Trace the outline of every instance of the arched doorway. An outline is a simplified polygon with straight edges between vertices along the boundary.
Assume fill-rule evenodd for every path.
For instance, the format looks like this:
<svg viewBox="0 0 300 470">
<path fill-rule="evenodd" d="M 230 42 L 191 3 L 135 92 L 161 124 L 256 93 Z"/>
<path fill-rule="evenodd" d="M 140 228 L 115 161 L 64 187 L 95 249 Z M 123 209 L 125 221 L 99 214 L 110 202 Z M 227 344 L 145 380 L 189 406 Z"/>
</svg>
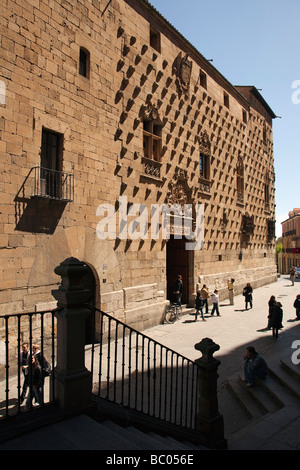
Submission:
<svg viewBox="0 0 300 470">
<path fill-rule="evenodd" d="M 169 192 L 166 198 L 166 203 L 169 207 L 170 213 L 170 217 L 167 221 L 170 236 L 167 242 L 166 253 L 167 296 L 167 300 L 174 301 L 174 284 L 178 275 L 182 275 L 183 287 L 182 304 L 188 304 L 192 299 L 194 276 L 194 251 L 186 247 L 190 240 L 185 237 L 191 237 L 193 234 L 193 225 L 195 218 L 195 210 L 192 196 L 192 192 L 188 185 L 186 171 L 176 168 L 173 178 L 169 184 Z"/>
</svg>

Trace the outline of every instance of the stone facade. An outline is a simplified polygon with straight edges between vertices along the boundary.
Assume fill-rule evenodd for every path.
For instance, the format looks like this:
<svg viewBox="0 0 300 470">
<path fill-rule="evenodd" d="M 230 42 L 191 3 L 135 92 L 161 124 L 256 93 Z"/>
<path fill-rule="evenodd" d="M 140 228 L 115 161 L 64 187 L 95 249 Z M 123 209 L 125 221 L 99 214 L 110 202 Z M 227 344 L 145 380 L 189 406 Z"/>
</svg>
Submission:
<svg viewBox="0 0 300 470">
<path fill-rule="evenodd" d="M 0 314 L 38 310 L 40 306 L 53 305 L 52 291 L 60 281 L 53 269 L 70 256 L 86 262 L 91 269 L 97 306 L 138 328 L 145 328 L 161 321 L 165 305 L 172 294 L 174 277 L 181 272 L 184 282 L 184 302 L 193 306 L 196 289 L 205 282 L 212 291 L 218 285 L 223 299 L 227 296 L 227 280 L 234 276 L 238 292 L 247 281 L 256 286 L 276 280 L 275 247 L 273 229 L 275 215 L 272 122 L 274 114 L 255 87 L 234 87 L 167 21 L 146 0 L 26 1 L 4 0 L 1 17 L 0 186 L 1 209 L 0 214 Z M 149 238 L 98 237 L 97 228 L 100 221 L 99 207 L 109 203 L 116 209 L 116 221 L 120 215 L 120 197 L 124 198 L 134 215 L 135 204 L 143 204 L 150 214 L 153 205 L 190 204 L 195 217 L 195 205 L 204 204 L 204 248 L 186 251 L 182 239 Z M 128 215 L 127 229 L 133 216 Z"/>
<path fill-rule="evenodd" d="M 288 213 L 289 218 L 282 222 L 282 253 L 279 253 L 278 258 L 278 268 L 279 272 L 285 274 L 290 273 L 292 267 L 300 267 L 300 208 L 295 208 Z"/>
</svg>

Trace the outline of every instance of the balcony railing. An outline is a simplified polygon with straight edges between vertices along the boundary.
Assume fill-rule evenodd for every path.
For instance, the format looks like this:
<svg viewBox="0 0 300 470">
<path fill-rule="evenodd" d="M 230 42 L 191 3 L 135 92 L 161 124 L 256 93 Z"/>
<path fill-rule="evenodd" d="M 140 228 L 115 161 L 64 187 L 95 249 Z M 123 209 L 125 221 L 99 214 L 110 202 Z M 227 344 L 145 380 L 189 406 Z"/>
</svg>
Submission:
<svg viewBox="0 0 300 470">
<path fill-rule="evenodd" d="M 33 174 L 34 181 L 33 188 L 33 193 L 31 197 L 47 198 L 68 201 L 74 201 L 74 181 L 73 174 L 41 167 L 37 166 L 32 168 L 31 171 Z"/>
</svg>

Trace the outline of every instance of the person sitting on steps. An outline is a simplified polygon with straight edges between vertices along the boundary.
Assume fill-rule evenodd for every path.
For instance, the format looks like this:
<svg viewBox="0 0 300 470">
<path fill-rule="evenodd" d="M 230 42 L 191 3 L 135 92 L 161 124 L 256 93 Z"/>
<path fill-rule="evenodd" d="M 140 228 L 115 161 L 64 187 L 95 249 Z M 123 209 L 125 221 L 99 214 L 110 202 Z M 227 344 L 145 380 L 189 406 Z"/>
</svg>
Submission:
<svg viewBox="0 0 300 470">
<path fill-rule="evenodd" d="M 254 387 L 254 381 L 255 377 L 257 377 L 264 380 L 266 378 L 268 371 L 267 363 L 266 362 L 259 353 L 258 354 L 253 346 L 246 347 L 246 350 L 244 356 L 244 368 L 245 382 L 248 387 Z"/>
</svg>

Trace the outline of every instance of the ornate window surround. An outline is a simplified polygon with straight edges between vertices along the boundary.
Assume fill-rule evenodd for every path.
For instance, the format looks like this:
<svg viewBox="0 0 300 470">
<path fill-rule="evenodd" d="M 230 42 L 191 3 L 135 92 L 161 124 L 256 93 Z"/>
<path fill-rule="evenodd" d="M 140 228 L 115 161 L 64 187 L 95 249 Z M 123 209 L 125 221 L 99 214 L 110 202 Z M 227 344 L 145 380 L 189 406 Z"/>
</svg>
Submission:
<svg viewBox="0 0 300 470">
<path fill-rule="evenodd" d="M 163 124 L 160 118 L 158 110 L 156 106 L 150 103 L 142 109 L 143 135 L 143 153 L 142 162 L 144 165 L 144 177 L 151 178 L 157 182 L 161 182 L 161 170 L 162 162 L 161 164 L 162 142 L 162 130 Z"/>
</svg>

